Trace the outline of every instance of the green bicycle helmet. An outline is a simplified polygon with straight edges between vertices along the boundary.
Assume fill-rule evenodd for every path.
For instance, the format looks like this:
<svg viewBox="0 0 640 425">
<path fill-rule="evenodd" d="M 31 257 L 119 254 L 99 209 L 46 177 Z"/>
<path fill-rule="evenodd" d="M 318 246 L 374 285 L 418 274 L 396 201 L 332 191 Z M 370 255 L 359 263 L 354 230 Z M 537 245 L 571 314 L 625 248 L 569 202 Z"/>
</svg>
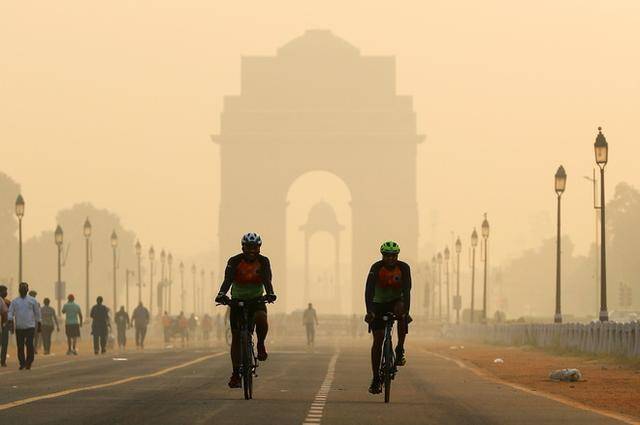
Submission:
<svg viewBox="0 0 640 425">
<path fill-rule="evenodd" d="M 380 252 L 383 254 L 398 254 L 400 251 L 400 247 L 396 242 L 392 241 L 387 241 L 382 244 L 380 248 Z"/>
</svg>

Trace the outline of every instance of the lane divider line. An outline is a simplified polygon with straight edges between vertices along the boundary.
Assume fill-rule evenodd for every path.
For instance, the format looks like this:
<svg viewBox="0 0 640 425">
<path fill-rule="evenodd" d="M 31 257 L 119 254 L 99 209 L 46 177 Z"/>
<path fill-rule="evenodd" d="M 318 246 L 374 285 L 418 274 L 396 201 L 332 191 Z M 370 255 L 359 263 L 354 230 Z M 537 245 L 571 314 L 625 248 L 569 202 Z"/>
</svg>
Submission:
<svg viewBox="0 0 640 425">
<path fill-rule="evenodd" d="M 76 393 L 106 388 L 141 380 L 160 376 L 182 368 L 196 364 L 212 358 L 219 357 L 226 354 L 226 352 L 222 352 L 200 357 L 185 363 L 166 368 L 146 375 L 137 375 L 111 382 L 64 390 L 56 392 L 14 401 L 0 405 L 0 411 L 6 410 L 43 400 L 57 398 Z"/>
<path fill-rule="evenodd" d="M 318 392 L 315 397 L 303 422 L 302 425 L 317 425 L 321 423 L 322 418 L 328 394 L 331 389 L 332 384 L 335 374 L 335 367 L 339 355 L 339 351 L 336 351 L 331 358 L 329 363 L 327 372 L 324 380 L 320 387 Z"/>
<path fill-rule="evenodd" d="M 555 395 L 539 390 L 533 390 L 521 385 L 509 382 L 493 375 L 486 371 L 457 359 L 425 349 L 422 350 L 436 357 L 453 362 L 460 368 L 471 371 L 476 375 L 482 378 L 498 384 L 504 385 L 529 394 L 552 400 L 570 407 L 594 413 L 632 425 L 640 425 L 640 421 L 636 418 L 629 416 L 589 406 L 580 402 L 576 401 L 560 396 Z"/>
</svg>

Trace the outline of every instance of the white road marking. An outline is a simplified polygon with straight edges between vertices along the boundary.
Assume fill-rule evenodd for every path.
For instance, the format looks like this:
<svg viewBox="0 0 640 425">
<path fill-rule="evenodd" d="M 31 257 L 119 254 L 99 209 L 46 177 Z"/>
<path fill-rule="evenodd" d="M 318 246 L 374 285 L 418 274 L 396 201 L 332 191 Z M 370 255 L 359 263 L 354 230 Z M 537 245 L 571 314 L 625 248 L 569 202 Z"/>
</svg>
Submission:
<svg viewBox="0 0 640 425">
<path fill-rule="evenodd" d="M 339 351 L 336 351 L 329 362 L 327 373 L 323 382 L 311 405 L 305 420 L 303 421 L 303 425 L 316 425 L 320 423 L 322 418 L 327 397 L 331 387 L 335 374 L 335 366 L 339 355 Z"/>
</svg>

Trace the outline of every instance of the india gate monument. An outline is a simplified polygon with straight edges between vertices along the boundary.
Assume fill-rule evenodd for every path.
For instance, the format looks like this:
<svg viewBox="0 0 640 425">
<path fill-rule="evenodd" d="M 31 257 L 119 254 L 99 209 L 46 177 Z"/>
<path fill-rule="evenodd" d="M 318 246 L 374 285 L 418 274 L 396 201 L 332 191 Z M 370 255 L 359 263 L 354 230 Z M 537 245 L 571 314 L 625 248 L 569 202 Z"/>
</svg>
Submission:
<svg viewBox="0 0 640 425">
<path fill-rule="evenodd" d="M 221 194 L 219 218 L 219 242 L 221 258 L 227 258 L 238 251 L 240 236 L 249 231 L 260 232 L 264 241 L 263 252 L 271 259 L 278 302 L 274 308 L 292 310 L 302 306 L 287 299 L 293 287 L 304 288 L 304 296 L 318 291 L 317 282 L 308 276 L 308 240 L 316 232 L 328 232 L 336 242 L 335 272 L 333 276 L 334 296 L 348 300 L 335 313 L 361 313 L 364 309 L 364 285 L 370 265 L 379 258 L 379 245 L 386 240 L 393 239 L 401 245 L 401 258 L 412 264 L 416 260 L 419 234 L 416 186 L 416 164 L 417 146 L 424 138 L 416 132 L 416 118 L 411 97 L 396 94 L 395 58 L 391 56 L 365 56 L 354 46 L 327 30 L 309 30 L 278 49 L 275 56 L 242 56 L 240 95 L 225 96 L 219 134 L 212 137 L 220 148 L 221 170 Z M 306 242 L 299 247 L 305 251 L 306 275 L 304 281 L 287 282 L 287 226 L 288 190 L 300 176 L 313 171 L 327 172 L 340 179 L 349 190 L 350 229 L 346 234 L 344 223 L 338 222 L 330 204 L 321 199 L 309 210 L 307 222 L 295 230 L 302 234 Z M 350 258 L 341 258 L 340 243 L 348 243 Z M 348 273 L 340 273 L 340 263 L 349 265 Z"/>
</svg>

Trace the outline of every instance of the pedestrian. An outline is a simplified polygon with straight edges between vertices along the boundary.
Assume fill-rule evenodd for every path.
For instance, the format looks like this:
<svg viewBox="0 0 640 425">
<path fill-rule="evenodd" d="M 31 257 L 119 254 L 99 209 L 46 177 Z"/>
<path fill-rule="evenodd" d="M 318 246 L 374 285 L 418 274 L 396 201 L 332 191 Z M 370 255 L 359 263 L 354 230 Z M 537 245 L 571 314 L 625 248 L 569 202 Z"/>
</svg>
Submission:
<svg viewBox="0 0 640 425">
<path fill-rule="evenodd" d="M 0 367 L 7 367 L 6 362 L 9 338 L 10 329 L 8 325 L 8 313 L 10 302 L 7 297 L 8 294 L 7 285 L 0 285 Z"/>
<path fill-rule="evenodd" d="M 132 317 L 132 321 L 135 327 L 135 333 L 136 347 L 139 349 L 144 349 L 144 342 L 150 317 L 148 309 L 144 307 L 142 302 L 139 302 L 139 304 L 133 312 Z"/>
<path fill-rule="evenodd" d="M 192 313 L 188 321 L 189 333 L 188 331 L 187 341 L 188 341 L 190 337 L 192 341 L 196 341 L 196 333 L 198 324 L 198 320 L 195 315 L 196 314 Z"/>
<path fill-rule="evenodd" d="M 313 307 L 311 302 L 310 304 L 309 302 L 308 307 L 304 312 L 302 322 L 306 329 L 307 343 L 308 347 L 314 345 L 315 339 L 315 327 L 317 326 L 318 322 L 316 311 Z"/>
<path fill-rule="evenodd" d="M 94 354 L 98 356 L 99 353 L 106 354 L 107 339 L 108 333 L 111 327 L 109 316 L 109 308 L 103 305 L 103 300 L 102 296 L 98 296 L 96 300 L 97 304 L 93 306 L 90 312 L 90 316 L 92 320 L 92 332 L 93 338 Z"/>
<path fill-rule="evenodd" d="M 126 347 L 126 329 L 131 327 L 130 320 L 128 313 L 125 310 L 123 305 L 120 309 L 114 316 L 114 321 L 116 325 L 118 346 L 120 350 L 124 350 Z"/>
<path fill-rule="evenodd" d="M 167 311 L 165 311 L 163 316 L 162 317 L 162 322 L 164 338 L 165 346 L 169 345 L 171 341 L 172 320 Z"/>
<path fill-rule="evenodd" d="M 50 306 L 50 299 L 45 297 L 43 301 L 44 304 L 41 308 L 42 330 L 42 340 L 44 355 L 50 354 L 51 350 L 51 338 L 55 325 L 56 332 L 59 332 L 59 326 L 55 310 Z"/>
<path fill-rule="evenodd" d="M 203 340 L 204 340 L 206 345 L 208 346 L 209 342 L 209 336 L 211 332 L 213 324 L 212 322 L 212 318 L 207 314 L 205 314 L 202 321 L 201 328 L 202 328 Z"/>
<path fill-rule="evenodd" d="M 41 331 L 41 324 L 40 309 L 36 300 L 32 297 L 28 295 L 28 284 L 22 281 L 19 286 L 19 297 L 13 300 L 10 305 L 8 313 L 8 318 L 9 326 L 15 329 L 18 354 L 18 358 L 21 370 L 25 369 L 30 370 L 34 359 L 34 334 Z"/>
<path fill-rule="evenodd" d="M 34 354 L 38 354 L 38 350 L 40 343 L 40 339 L 39 334 L 37 331 L 34 336 Z M 28 295 L 35 299 L 36 301 L 39 309 L 41 309 L 41 307 L 39 303 L 36 298 L 38 293 L 34 290 L 32 290 L 28 292 Z"/>
<path fill-rule="evenodd" d="M 75 303 L 75 298 L 73 294 L 69 294 L 67 298 L 68 302 L 62 307 L 62 313 L 65 314 L 65 332 L 67 339 L 68 346 L 67 355 L 78 355 L 76 348 L 77 340 L 80 336 L 80 328 L 83 323 L 83 316 L 79 305 Z"/>
<path fill-rule="evenodd" d="M 188 320 L 182 311 L 181 311 L 177 319 L 178 326 L 181 338 L 181 344 L 184 349 L 186 342 L 188 342 L 189 335 L 188 334 L 189 322 Z"/>
</svg>

